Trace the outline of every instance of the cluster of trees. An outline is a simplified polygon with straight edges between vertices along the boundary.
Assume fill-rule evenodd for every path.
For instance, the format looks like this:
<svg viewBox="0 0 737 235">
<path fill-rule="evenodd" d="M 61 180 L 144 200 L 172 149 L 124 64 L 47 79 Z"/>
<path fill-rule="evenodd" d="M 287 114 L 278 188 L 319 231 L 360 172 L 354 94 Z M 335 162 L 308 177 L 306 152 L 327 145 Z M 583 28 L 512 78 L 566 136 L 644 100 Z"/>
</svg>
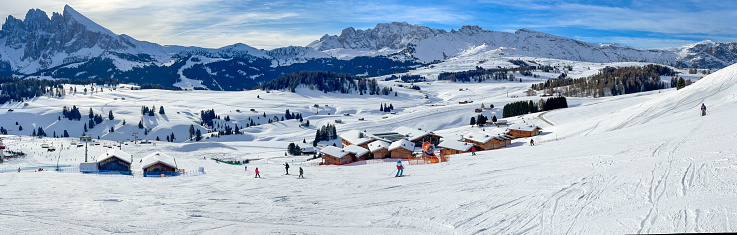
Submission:
<svg viewBox="0 0 737 235">
<path fill-rule="evenodd" d="M 390 103 L 388 106 L 384 103 L 383 103 L 380 108 L 380 111 L 385 112 L 390 112 L 394 110 L 394 108 L 392 104 Z"/>
<path fill-rule="evenodd" d="M 489 118 L 483 115 L 484 114 L 480 114 L 475 117 L 471 117 L 470 124 L 472 126 L 474 125 L 483 126 L 488 122 Z M 497 117 L 494 115 L 491 120 L 493 121 L 491 122 L 495 122 L 497 121 Z"/>
<path fill-rule="evenodd" d="M 691 74 L 696 74 L 698 73 L 698 69 L 694 68 L 692 68 L 688 70 L 688 73 Z M 707 75 L 707 74 L 711 74 L 711 70 L 702 70 L 702 74 Z"/>
<path fill-rule="evenodd" d="M 155 105 L 150 108 L 146 107 L 147 106 L 142 106 L 141 111 L 141 113 L 142 115 L 155 116 L 154 110 L 155 112 Z M 165 114 L 165 112 L 163 106 L 160 106 L 159 113 L 160 114 Z"/>
<path fill-rule="evenodd" d="M 8 134 L 7 129 L 3 128 L 5 127 L 0 126 L 0 134 L 5 135 L 7 135 Z"/>
<path fill-rule="evenodd" d="M 290 143 L 288 146 L 288 153 L 291 155 L 302 155 L 302 154 L 300 146 L 293 143 Z"/>
<path fill-rule="evenodd" d="M 295 119 L 300 121 L 301 123 L 303 120 L 301 113 L 290 113 L 289 109 L 286 109 L 284 117 L 287 120 Z"/>
<path fill-rule="evenodd" d="M 313 142 L 313 146 L 317 146 L 317 143 L 321 141 L 327 141 L 337 139 L 338 136 L 337 133 L 335 126 L 330 124 L 328 124 L 324 126 L 317 130 L 316 134 L 315 139 Z"/>
<path fill-rule="evenodd" d="M 78 108 L 75 105 L 70 109 L 65 106 L 63 107 L 63 111 L 62 113 L 63 117 L 68 119 L 69 120 L 75 120 L 79 121 L 81 119 L 81 115 Z"/>
<path fill-rule="evenodd" d="M 48 94 L 54 97 L 62 97 L 66 95 L 62 85 L 67 81 L 65 80 L 50 80 L 28 79 L 20 79 L 12 77 L 0 77 L 0 105 L 10 101 L 14 101 L 18 102 L 40 96 L 43 96 Z"/>
<path fill-rule="evenodd" d="M 552 94 L 557 91 L 566 96 L 583 97 L 589 96 L 594 97 L 612 96 L 662 89 L 666 88 L 665 83 L 661 81 L 660 76 L 675 76 L 677 72 L 665 66 L 651 64 L 641 67 L 634 66 L 618 68 L 612 67 L 603 68 L 598 74 L 583 78 L 574 79 L 570 78 L 549 79 L 542 83 L 531 85 L 534 90 L 543 90 L 548 94 Z"/>
<path fill-rule="evenodd" d="M 201 131 L 199 129 L 195 129 L 193 125 L 190 125 L 189 130 L 189 139 L 192 139 L 194 137 L 196 141 L 200 141 L 202 138 Z"/>
<path fill-rule="evenodd" d="M 527 101 L 519 101 L 506 104 L 503 109 L 503 118 L 515 116 L 542 111 L 546 111 L 561 108 L 566 108 L 568 107 L 566 98 L 561 96 L 559 97 L 552 97 L 545 100 L 541 98 L 537 103 L 531 100 Z"/>
<path fill-rule="evenodd" d="M 149 83 L 145 83 L 139 86 L 142 89 L 152 89 L 169 90 L 181 90 L 180 88 L 174 87 L 163 86 L 161 85 Z"/>
<path fill-rule="evenodd" d="M 216 114 L 213 108 L 209 110 L 205 110 L 201 111 L 200 118 L 201 116 L 201 121 L 200 125 L 202 125 L 211 127 L 215 126 L 213 124 L 213 120 L 216 119 L 220 119 L 220 117 L 216 115 Z"/>
<path fill-rule="evenodd" d="M 32 136 L 46 137 L 47 135 L 43 129 L 42 127 L 38 127 L 37 131 L 35 128 L 33 131 Z"/>
<path fill-rule="evenodd" d="M 487 80 L 513 80 L 514 76 L 513 75 L 507 76 L 508 69 L 486 69 L 478 67 L 474 70 L 465 71 L 457 72 L 443 72 L 438 75 L 438 80 L 449 80 L 455 82 L 481 82 Z"/>
<path fill-rule="evenodd" d="M 335 92 L 346 93 L 357 92 L 360 94 L 379 95 L 381 91 L 380 87 L 375 79 L 371 79 L 353 76 L 347 73 L 340 73 L 320 71 L 300 71 L 302 72 L 288 74 L 270 81 L 265 84 L 256 87 L 256 89 L 269 90 L 288 90 L 294 93 L 297 87 L 304 86 L 313 90 L 317 90 L 325 92 Z"/>
<path fill-rule="evenodd" d="M 682 77 L 681 77 L 677 79 L 674 76 L 671 80 L 670 85 L 671 83 L 671 88 L 675 87 L 678 90 L 692 84 L 691 79 L 687 80 Z"/>
</svg>

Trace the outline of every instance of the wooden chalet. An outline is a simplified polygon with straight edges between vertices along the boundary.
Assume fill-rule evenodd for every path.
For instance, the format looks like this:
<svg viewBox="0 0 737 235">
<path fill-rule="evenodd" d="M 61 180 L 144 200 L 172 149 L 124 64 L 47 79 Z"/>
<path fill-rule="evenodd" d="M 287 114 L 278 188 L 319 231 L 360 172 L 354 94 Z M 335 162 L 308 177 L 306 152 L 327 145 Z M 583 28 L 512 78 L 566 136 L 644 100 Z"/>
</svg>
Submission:
<svg viewBox="0 0 737 235">
<path fill-rule="evenodd" d="M 426 141 L 436 146 L 439 144 L 441 136 L 437 135 L 432 132 L 427 132 L 422 130 L 418 128 L 414 128 L 406 127 L 402 126 L 395 129 L 394 132 L 402 135 L 411 142 L 413 142 L 415 147 L 421 147 Z"/>
<path fill-rule="evenodd" d="M 539 135 L 542 129 L 542 128 L 539 127 L 534 125 L 511 125 L 507 130 L 507 134 L 514 137 L 515 138 L 520 138 L 531 137 Z"/>
<path fill-rule="evenodd" d="M 391 157 L 391 156 L 388 149 L 390 145 L 390 143 L 382 140 L 377 140 L 368 144 L 368 148 L 370 152 L 370 153 L 374 159 L 380 159 L 387 158 Z"/>
<path fill-rule="evenodd" d="M 471 152 L 471 148 L 474 147 L 474 144 L 469 143 L 461 141 L 453 140 L 445 140 L 438 145 L 446 156 L 449 155 Z"/>
<path fill-rule="evenodd" d="M 155 152 L 147 156 L 142 159 L 141 168 L 144 172 L 144 176 L 152 176 L 157 177 L 163 174 L 164 175 L 171 176 L 178 175 L 178 170 L 176 162 L 174 158 L 168 155 L 159 152 Z"/>
<path fill-rule="evenodd" d="M 355 145 L 350 145 L 345 147 L 342 149 L 354 155 L 352 161 L 366 160 L 369 155 L 369 150 L 365 148 Z"/>
<path fill-rule="evenodd" d="M 499 145 L 495 145 L 494 136 L 488 133 L 481 132 L 479 131 L 474 131 L 476 132 L 471 132 L 463 136 L 462 141 L 468 143 L 472 144 L 480 148 L 480 149 L 477 150 L 490 150 L 492 149 L 499 148 Z"/>
<path fill-rule="evenodd" d="M 354 156 L 353 154 L 349 152 L 339 148 L 332 146 L 327 146 L 319 151 L 322 155 L 323 160 L 325 164 L 338 165 L 348 163 L 352 161 Z"/>
<path fill-rule="evenodd" d="M 109 171 L 130 172 L 131 170 L 132 155 L 116 149 L 113 149 L 103 154 L 98 157 L 97 167 L 98 171 Z"/>
<path fill-rule="evenodd" d="M 390 154 L 391 158 L 406 159 L 413 153 L 415 147 L 414 143 L 408 140 L 404 139 L 393 142 L 389 147 L 388 150 Z"/>
<path fill-rule="evenodd" d="M 341 136 L 342 141 L 342 145 L 345 146 L 356 145 L 364 148 L 368 148 L 368 144 L 372 141 L 373 141 L 377 138 L 375 138 L 363 132 L 356 130 L 353 130 L 349 131 L 339 135 L 340 138 Z"/>
</svg>

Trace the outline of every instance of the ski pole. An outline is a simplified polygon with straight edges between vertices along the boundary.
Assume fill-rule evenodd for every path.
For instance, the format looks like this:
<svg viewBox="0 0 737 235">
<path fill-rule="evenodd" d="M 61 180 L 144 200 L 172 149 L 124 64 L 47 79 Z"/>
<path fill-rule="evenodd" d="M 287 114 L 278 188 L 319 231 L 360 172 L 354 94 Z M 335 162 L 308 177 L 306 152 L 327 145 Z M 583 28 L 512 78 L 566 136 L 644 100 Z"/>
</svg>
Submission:
<svg viewBox="0 0 737 235">
<path fill-rule="evenodd" d="M 396 169 L 389 175 L 393 175 L 397 170 Z"/>
</svg>

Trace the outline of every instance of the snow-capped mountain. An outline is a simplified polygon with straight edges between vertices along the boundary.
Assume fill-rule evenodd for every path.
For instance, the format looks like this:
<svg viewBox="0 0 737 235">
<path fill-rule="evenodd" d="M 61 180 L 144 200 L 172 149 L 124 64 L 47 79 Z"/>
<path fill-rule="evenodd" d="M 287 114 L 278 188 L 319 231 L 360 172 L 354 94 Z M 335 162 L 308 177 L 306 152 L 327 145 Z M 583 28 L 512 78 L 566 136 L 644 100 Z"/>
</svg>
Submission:
<svg viewBox="0 0 737 235">
<path fill-rule="evenodd" d="M 30 9 L 23 20 L 8 16 L 0 31 L 0 75 L 80 79 L 113 77 L 130 83 L 151 83 L 169 87 L 187 84 L 184 88 L 200 87 L 207 89 L 238 90 L 251 88 L 285 74 L 305 70 L 319 70 L 350 73 L 365 76 L 376 76 L 408 71 L 417 66 L 471 55 L 476 57 L 522 56 L 602 63 L 635 61 L 656 63 L 681 67 L 721 68 L 737 62 L 736 43 L 703 42 L 670 49 L 638 49 L 615 44 L 595 44 L 525 29 L 511 33 L 485 30 L 477 26 L 465 26 L 458 30 L 447 31 L 403 22 L 382 23 L 371 29 L 346 28 L 338 35 L 326 35 L 304 47 L 292 46 L 267 50 L 259 49 L 240 43 L 216 49 L 176 46 L 166 46 L 138 40 L 124 34 L 116 34 L 84 16 L 68 5 L 62 13 L 55 13 L 49 18 L 43 10 Z"/>
</svg>

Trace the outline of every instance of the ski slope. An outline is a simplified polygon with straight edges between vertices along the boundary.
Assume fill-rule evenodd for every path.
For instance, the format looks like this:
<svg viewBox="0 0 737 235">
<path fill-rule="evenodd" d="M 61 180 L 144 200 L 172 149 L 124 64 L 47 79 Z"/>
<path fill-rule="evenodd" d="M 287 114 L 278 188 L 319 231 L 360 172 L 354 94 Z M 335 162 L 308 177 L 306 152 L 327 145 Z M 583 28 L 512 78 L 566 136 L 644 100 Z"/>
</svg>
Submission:
<svg viewBox="0 0 737 235">
<path fill-rule="evenodd" d="M 460 84 L 437 82 L 418 84 L 424 93 L 396 87 L 398 97 L 327 94 L 302 89 L 297 94 L 284 92 L 137 91 L 117 90 L 85 95 L 69 95 L 63 99 L 40 97 L 26 106 L 3 106 L 17 111 L 2 114 L 2 126 L 15 126 L 6 120 L 33 120 L 51 134 L 62 104 L 82 103 L 83 117 L 91 105 L 96 112 L 112 109 L 132 126 L 138 123 L 140 105 L 165 105 L 166 118 L 157 114 L 153 136 L 181 129 L 176 138 L 186 139 L 186 129 L 201 109 L 212 108 L 221 116 L 227 114 L 239 122 L 267 111 L 267 116 L 283 113 L 285 108 L 304 114 L 313 127 L 301 128 L 292 120 L 243 129 L 247 134 L 202 141 L 158 142 L 154 145 L 123 145 L 122 150 L 134 155 L 134 162 L 154 151 L 162 151 L 176 158 L 180 168 L 191 170 L 203 167 L 208 174 L 188 177 L 146 178 L 29 171 L 0 173 L 1 234 L 36 233 L 174 233 L 199 234 L 248 233 L 310 234 L 387 233 L 418 234 L 563 234 L 591 234 L 721 232 L 737 231 L 734 218 L 737 213 L 737 151 L 734 94 L 737 90 L 737 66 L 733 65 L 710 75 L 688 87 L 604 98 L 570 98 L 570 108 L 551 111 L 544 116 L 556 125 L 548 125 L 532 114 L 522 117 L 543 127 L 545 134 L 535 137 L 536 146 L 526 146 L 530 139 L 518 139 L 510 148 L 451 156 L 450 162 L 431 165 L 405 165 L 409 177 L 393 178 L 394 163 L 353 166 L 314 166 L 304 157 L 283 156 L 286 144 L 314 136 L 314 128 L 341 118 L 345 122 L 337 125 L 339 132 L 355 129 L 373 131 L 389 130 L 404 125 L 449 135 L 469 132 L 468 119 L 482 102 L 497 107 L 483 114 L 501 113 L 502 104 L 526 98 L 520 95 L 533 81 L 518 83 L 478 83 Z M 73 138 L 63 139 L 4 136 L 5 146 L 32 154 L 0 165 L 4 168 L 50 164 L 75 164 L 83 160 L 84 148 L 72 148 L 50 153 L 39 147 L 42 142 L 67 145 Z M 253 159 L 246 172 L 241 166 L 214 163 L 209 157 Z M 398 112 L 394 115 L 377 111 L 380 103 L 392 103 Z M 91 145 L 90 156 L 100 155 L 108 149 Z M 706 103 L 710 115 L 700 117 L 700 103 Z M 295 177 L 299 166 L 305 168 L 305 180 Z M 283 162 L 291 163 L 290 175 L 284 175 Z M 262 179 L 253 178 L 253 169 L 259 167 Z M 110 136 L 104 143 L 127 138 Z M 507 98 L 507 90 L 522 97 Z M 109 98 L 127 96 L 124 103 Z M 465 105 L 456 102 L 470 99 L 475 103 Z M 312 105 L 319 104 L 318 115 Z"/>
</svg>

